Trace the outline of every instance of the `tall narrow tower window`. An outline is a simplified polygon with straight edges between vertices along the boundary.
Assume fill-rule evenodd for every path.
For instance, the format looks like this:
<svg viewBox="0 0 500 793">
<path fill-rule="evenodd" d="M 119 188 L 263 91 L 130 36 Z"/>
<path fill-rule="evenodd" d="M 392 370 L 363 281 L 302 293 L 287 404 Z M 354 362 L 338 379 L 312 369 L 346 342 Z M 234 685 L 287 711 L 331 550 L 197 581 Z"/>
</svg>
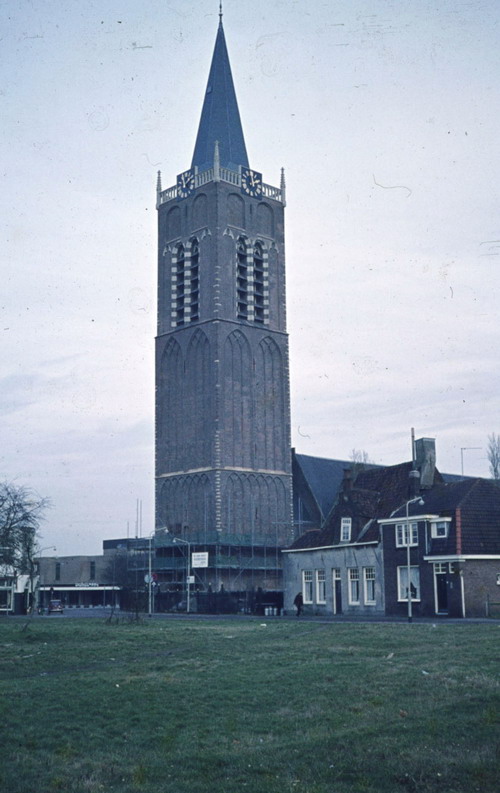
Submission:
<svg viewBox="0 0 500 793">
<path fill-rule="evenodd" d="M 253 261 L 254 279 L 254 319 L 256 323 L 264 323 L 264 310 L 265 288 L 264 259 L 264 253 L 261 245 L 258 241 L 254 247 Z"/>
<path fill-rule="evenodd" d="M 247 247 L 244 239 L 240 238 L 237 243 L 237 315 L 238 319 L 248 319 L 248 280 Z"/>
<path fill-rule="evenodd" d="M 190 272 L 190 321 L 193 322 L 198 321 L 199 317 L 199 250 L 198 241 L 195 239 L 191 241 Z"/>
<path fill-rule="evenodd" d="M 185 273 L 185 253 L 183 245 L 179 245 L 176 250 L 174 257 L 172 287 L 173 285 L 173 297 L 172 306 L 174 314 L 174 323 L 178 326 L 184 324 L 185 310 L 185 285 L 184 281 Z"/>
</svg>

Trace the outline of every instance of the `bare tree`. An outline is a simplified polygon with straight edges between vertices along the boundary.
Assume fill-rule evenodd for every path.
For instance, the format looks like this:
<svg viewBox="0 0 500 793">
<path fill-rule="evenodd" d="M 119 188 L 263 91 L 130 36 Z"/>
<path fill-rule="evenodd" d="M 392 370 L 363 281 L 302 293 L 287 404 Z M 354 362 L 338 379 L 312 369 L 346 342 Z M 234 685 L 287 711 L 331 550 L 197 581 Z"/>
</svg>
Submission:
<svg viewBox="0 0 500 793">
<path fill-rule="evenodd" d="M 500 480 L 500 435 L 493 433 L 488 436 L 487 456 L 489 463 L 491 477 L 495 480 Z"/>
<path fill-rule="evenodd" d="M 31 586 L 29 590 L 32 594 L 35 569 L 35 558 L 38 545 L 38 532 L 46 510 L 50 505 L 49 499 L 40 496 L 28 488 L 4 481 L 0 486 L 0 561 L 4 564 L 12 566 L 19 573 L 30 575 Z"/>
<path fill-rule="evenodd" d="M 364 465 L 371 464 L 372 462 L 369 457 L 369 454 L 364 450 L 352 449 L 351 453 L 350 458 L 354 465 L 359 465 L 363 466 Z"/>
<path fill-rule="evenodd" d="M 352 475 L 353 481 L 354 481 L 359 472 L 365 469 L 367 465 L 373 464 L 373 462 L 370 458 L 368 453 L 364 450 L 353 449 L 350 456 Z"/>
</svg>

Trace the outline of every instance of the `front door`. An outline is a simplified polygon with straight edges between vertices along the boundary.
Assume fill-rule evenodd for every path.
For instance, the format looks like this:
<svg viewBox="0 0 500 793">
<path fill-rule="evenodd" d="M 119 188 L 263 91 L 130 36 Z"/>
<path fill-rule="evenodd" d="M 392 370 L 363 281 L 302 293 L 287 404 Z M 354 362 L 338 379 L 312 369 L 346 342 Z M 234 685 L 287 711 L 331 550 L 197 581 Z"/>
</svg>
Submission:
<svg viewBox="0 0 500 793">
<path fill-rule="evenodd" d="M 435 587 L 435 597 L 436 613 L 441 614 L 448 614 L 448 597 L 447 574 L 447 563 L 437 563 L 434 565 Z"/>
<path fill-rule="evenodd" d="M 337 568 L 332 570 L 333 582 L 333 614 L 342 614 L 342 602 L 341 579 L 341 572 L 339 568 Z"/>
</svg>

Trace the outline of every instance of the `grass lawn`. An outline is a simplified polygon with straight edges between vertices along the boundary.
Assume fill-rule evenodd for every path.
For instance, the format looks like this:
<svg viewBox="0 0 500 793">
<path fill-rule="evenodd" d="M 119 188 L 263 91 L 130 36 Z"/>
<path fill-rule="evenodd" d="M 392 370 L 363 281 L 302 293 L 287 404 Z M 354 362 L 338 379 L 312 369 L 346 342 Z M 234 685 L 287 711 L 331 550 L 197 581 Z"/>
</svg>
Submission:
<svg viewBox="0 0 500 793">
<path fill-rule="evenodd" d="M 101 791 L 168 793 L 335 793 L 421 791 L 497 793 L 500 788 L 500 626 L 493 624 L 329 624 L 273 619 L 210 620 L 158 619 L 110 624 L 98 619 L 53 618 L 34 618 L 26 631 L 19 620 L 0 620 L 0 791 L 12 793 L 83 793 Z"/>
</svg>

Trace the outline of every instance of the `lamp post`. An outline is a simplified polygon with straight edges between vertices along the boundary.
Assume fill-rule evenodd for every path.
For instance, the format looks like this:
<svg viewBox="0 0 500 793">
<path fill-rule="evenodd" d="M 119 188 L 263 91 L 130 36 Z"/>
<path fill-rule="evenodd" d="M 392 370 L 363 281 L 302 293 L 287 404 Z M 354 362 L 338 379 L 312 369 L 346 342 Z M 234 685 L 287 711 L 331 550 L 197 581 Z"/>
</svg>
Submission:
<svg viewBox="0 0 500 793">
<path fill-rule="evenodd" d="M 149 545 L 148 558 L 148 616 L 151 617 L 153 609 L 152 608 L 152 540 L 156 532 L 154 531 L 149 534 L 148 540 Z"/>
<path fill-rule="evenodd" d="M 411 569 L 410 558 L 410 542 L 411 536 L 409 518 L 409 504 L 417 503 L 422 506 L 424 503 L 423 499 L 419 496 L 406 502 L 406 538 L 407 560 L 407 583 L 408 623 L 412 623 L 412 604 L 410 578 Z"/>
<path fill-rule="evenodd" d="M 191 566 L 190 562 L 191 560 L 191 555 L 190 551 L 191 543 L 188 541 L 181 538 L 173 538 L 173 543 L 179 542 L 184 543 L 188 546 L 187 553 L 187 575 L 186 579 L 187 601 L 187 607 L 186 609 L 187 613 L 190 613 L 190 588 Z"/>
<path fill-rule="evenodd" d="M 43 608 L 45 604 L 45 596 L 43 599 L 43 606 L 40 602 L 41 587 L 42 577 L 42 569 L 40 564 L 39 569 L 39 578 L 40 580 L 38 592 L 38 608 Z M 37 553 L 37 557 L 41 560 L 41 556 L 44 551 L 48 550 L 57 551 L 57 548 L 54 546 L 48 546 L 40 549 Z"/>
</svg>

